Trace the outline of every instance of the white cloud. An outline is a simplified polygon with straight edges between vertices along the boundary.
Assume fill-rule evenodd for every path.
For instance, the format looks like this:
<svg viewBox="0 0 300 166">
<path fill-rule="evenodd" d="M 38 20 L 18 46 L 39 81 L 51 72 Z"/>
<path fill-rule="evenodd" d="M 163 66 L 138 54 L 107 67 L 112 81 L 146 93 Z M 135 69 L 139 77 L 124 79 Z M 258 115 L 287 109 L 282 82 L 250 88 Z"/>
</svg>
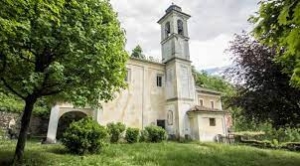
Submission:
<svg viewBox="0 0 300 166">
<path fill-rule="evenodd" d="M 166 10 L 172 2 L 182 7 L 183 11 L 193 16 L 189 21 L 190 47 L 192 60 L 197 69 L 203 69 L 213 67 L 219 67 L 230 64 L 229 56 L 224 53 L 224 50 L 228 48 L 228 41 L 231 41 L 234 33 L 239 33 L 244 29 L 249 29 L 248 17 L 257 10 L 257 4 L 258 0 L 190 0 L 188 1 L 180 0 L 116 0 L 111 0 L 112 5 L 117 12 L 122 26 L 126 31 L 127 43 L 126 48 L 129 52 L 139 43 L 147 56 L 161 57 L 160 34 L 160 27 L 157 22 L 165 13 Z"/>
<path fill-rule="evenodd" d="M 223 51 L 229 47 L 229 43 L 228 43 L 232 38 L 232 36 L 228 35 L 221 34 L 215 38 L 203 41 L 195 40 L 191 40 L 190 43 L 190 47 L 191 59 L 193 63 L 194 66 L 198 69 L 202 69 L 213 68 L 222 66 L 226 66 L 231 64 L 230 57 L 228 54 Z"/>
</svg>

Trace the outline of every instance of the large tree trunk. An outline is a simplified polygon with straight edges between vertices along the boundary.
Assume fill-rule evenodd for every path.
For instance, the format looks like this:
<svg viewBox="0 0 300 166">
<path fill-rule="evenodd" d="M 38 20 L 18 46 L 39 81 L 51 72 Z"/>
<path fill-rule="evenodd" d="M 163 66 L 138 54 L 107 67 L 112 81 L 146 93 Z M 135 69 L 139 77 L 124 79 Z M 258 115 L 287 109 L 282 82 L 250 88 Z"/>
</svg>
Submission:
<svg viewBox="0 0 300 166">
<path fill-rule="evenodd" d="M 30 122 L 31 117 L 35 102 L 36 102 L 37 98 L 33 96 L 28 96 L 25 101 L 25 107 L 23 113 L 23 115 L 21 121 L 21 128 L 19 134 L 18 140 L 15 152 L 13 163 L 13 165 L 17 165 L 21 163 L 22 161 L 24 152 L 25 144 L 27 138 L 27 134 Z"/>
</svg>

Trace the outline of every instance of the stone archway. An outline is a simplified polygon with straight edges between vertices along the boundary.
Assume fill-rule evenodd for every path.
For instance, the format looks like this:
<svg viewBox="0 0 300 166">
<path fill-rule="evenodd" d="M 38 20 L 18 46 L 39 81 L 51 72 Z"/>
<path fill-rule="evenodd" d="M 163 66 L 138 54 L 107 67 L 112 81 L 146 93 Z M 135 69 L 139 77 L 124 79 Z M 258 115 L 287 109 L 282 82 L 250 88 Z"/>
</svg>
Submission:
<svg viewBox="0 0 300 166">
<path fill-rule="evenodd" d="M 66 114 L 67 116 L 69 113 L 71 114 L 75 112 L 78 114 L 78 113 L 86 115 L 86 116 L 95 117 L 95 110 L 94 110 L 91 108 L 74 108 L 72 105 L 68 104 L 59 104 L 61 105 L 56 105 L 53 107 L 52 107 L 50 116 L 48 128 L 47 135 L 46 143 L 56 143 L 57 133 L 60 119 Z"/>
<path fill-rule="evenodd" d="M 73 111 L 72 111 L 65 113 L 59 118 L 57 131 L 56 138 L 58 140 L 60 140 L 62 136 L 65 131 L 69 126 L 72 122 L 75 122 L 80 120 L 85 117 L 87 117 L 87 114 L 83 112 L 79 111 L 75 111 L 77 110 Z"/>
</svg>

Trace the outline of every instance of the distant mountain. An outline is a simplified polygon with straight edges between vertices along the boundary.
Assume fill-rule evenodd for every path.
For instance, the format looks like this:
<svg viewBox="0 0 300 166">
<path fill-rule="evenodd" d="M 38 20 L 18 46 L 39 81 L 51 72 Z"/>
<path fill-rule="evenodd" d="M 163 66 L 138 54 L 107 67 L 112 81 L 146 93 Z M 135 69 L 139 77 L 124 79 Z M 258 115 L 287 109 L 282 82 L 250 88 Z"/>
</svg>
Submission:
<svg viewBox="0 0 300 166">
<path fill-rule="evenodd" d="M 207 74 L 217 76 L 224 76 L 225 73 L 226 75 L 225 71 L 226 73 L 226 69 L 227 69 L 231 66 L 222 66 L 224 67 L 219 67 L 204 69 L 204 70 Z"/>
</svg>

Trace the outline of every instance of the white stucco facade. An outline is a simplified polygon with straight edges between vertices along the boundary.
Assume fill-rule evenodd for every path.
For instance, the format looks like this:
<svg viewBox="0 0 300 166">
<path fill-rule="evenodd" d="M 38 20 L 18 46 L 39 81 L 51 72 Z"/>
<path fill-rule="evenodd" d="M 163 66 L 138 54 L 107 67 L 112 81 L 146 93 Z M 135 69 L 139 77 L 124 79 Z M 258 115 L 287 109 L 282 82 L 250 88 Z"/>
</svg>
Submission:
<svg viewBox="0 0 300 166">
<path fill-rule="evenodd" d="M 71 104 L 62 103 L 55 105 L 51 111 L 47 140 L 51 142 L 55 141 L 56 137 L 57 126 L 59 119 L 65 112 L 74 111 L 81 111 L 94 118 L 99 124 L 104 125 L 111 122 L 121 122 L 125 124 L 129 127 L 136 127 L 142 129 L 149 125 L 159 125 L 166 129 L 167 133 L 171 136 L 178 138 L 188 137 L 202 141 L 213 141 L 218 134 L 226 135 L 227 130 L 226 126 L 225 113 L 222 109 L 220 93 L 213 91 L 197 87 L 195 85 L 190 58 L 188 29 L 187 22 L 190 16 L 182 12 L 181 8 L 175 5 L 171 5 L 166 11 L 166 13 L 158 22 L 161 26 L 162 63 L 139 59 L 131 58 L 127 63 L 127 79 L 128 87 L 120 92 L 115 94 L 115 99 L 107 103 L 102 103 L 102 108 L 98 110 L 93 110 L 90 108 L 73 108 Z"/>
</svg>

